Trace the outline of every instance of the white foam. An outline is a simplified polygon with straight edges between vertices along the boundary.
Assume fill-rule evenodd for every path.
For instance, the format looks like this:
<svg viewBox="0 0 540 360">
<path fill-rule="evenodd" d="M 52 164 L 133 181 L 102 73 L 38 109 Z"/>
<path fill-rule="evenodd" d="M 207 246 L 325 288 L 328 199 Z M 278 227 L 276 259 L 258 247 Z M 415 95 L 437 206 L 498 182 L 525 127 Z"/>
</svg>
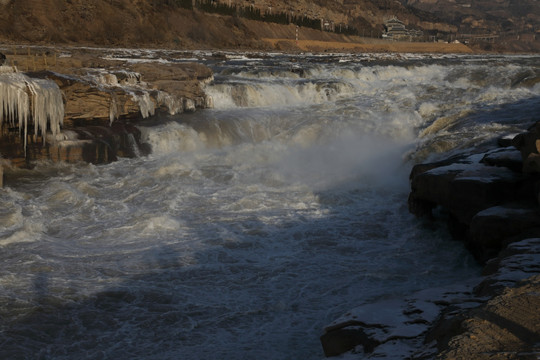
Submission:
<svg viewBox="0 0 540 360">
<path fill-rule="evenodd" d="M 329 101 L 333 101 L 341 97 L 351 94 L 351 88 L 349 84 L 342 82 L 336 82 L 335 81 L 318 83 L 312 82 L 304 82 L 296 84 L 292 83 L 269 83 L 263 84 L 251 83 L 228 83 L 208 86 L 205 90 L 213 99 L 214 107 L 220 109 L 238 107 L 257 107 L 280 106 L 286 106 L 308 104 L 317 104 Z"/>
<path fill-rule="evenodd" d="M 149 128 L 141 127 L 142 141 L 151 144 L 153 154 L 168 154 L 178 152 L 193 151 L 206 148 L 204 134 L 200 134 L 190 127 L 176 123 L 168 123 L 166 126 L 157 128 Z"/>
<path fill-rule="evenodd" d="M 33 222 L 29 220 L 25 220 L 21 228 L 15 231 L 11 235 L 4 237 L 0 238 L 0 246 L 6 246 L 19 243 L 28 243 L 38 241 L 41 237 L 43 231 L 47 228 L 41 223 L 37 222 Z"/>
</svg>

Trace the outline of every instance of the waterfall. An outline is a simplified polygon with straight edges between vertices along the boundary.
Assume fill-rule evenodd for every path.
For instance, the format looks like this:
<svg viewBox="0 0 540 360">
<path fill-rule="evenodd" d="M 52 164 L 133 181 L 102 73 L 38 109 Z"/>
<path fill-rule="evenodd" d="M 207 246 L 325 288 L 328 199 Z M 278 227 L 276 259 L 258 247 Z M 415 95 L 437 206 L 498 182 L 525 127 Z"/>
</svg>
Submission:
<svg viewBox="0 0 540 360">
<path fill-rule="evenodd" d="M 34 133 L 36 136 L 41 132 L 44 143 L 46 139 L 45 135 L 49 127 L 54 139 L 60 131 L 60 127 L 63 123 L 64 113 L 64 106 L 61 92 L 58 86 L 52 80 L 38 79 L 33 79 L 23 74 L 14 71 L 10 72 L 0 72 L 0 127 L 5 122 L 13 126 L 18 125 L 19 131 L 24 133 L 24 143 L 25 149 L 27 144 L 28 126 L 29 118 L 34 122 Z"/>
<path fill-rule="evenodd" d="M 135 157 L 141 157 L 141 153 L 140 152 L 139 147 L 135 138 L 133 134 L 132 133 L 128 133 L 127 136 L 127 141 L 130 149 Z"/>
</svg>

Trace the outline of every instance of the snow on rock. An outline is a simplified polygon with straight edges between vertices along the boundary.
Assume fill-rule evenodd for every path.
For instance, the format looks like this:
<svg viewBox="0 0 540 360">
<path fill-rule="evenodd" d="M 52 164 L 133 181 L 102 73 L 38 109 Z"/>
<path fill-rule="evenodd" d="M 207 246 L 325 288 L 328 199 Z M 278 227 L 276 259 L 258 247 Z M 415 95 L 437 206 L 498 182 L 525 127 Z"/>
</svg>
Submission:
<svg viewBox="0 0 540 360">
<path fill-rule="evenodd" d="M 399 356 L 396 358 L 406 358 L 418 351 L 427 331 L 440 314 L 441 310 L 451 304 L 457 308 L 464 309 L 478 306 L 484 299 L 474 297 L 471 293 L 473 281 L 445 288 L 435 288 L 423 290 L 403 299 L 389 299 L 357 307 L 336 320 L 325 328 L 325 332 L 321 337 L 321 342 L 326 356 L 337 356 L 345 352 L 358 353 L 364 353 L 365 358 L 386 358 L 392 354 Z M 398 350 L 402 352 L 396 354 Z"/>
<path fill-rule="evenodd" d="M 489 293 L 508 287 L 512 287 L 518 282 L 533 275 L 540 274 L 540 238 L 530 238 L 509 244 L 507 248 L 501 252 L 499 256 L 488 263 L 484 272 L 486 277 L 476 289 L 476 292 L 480 294 Z"/>
<path fill-rule="evenodd" d="M 450 159 L 436 163 L 415 165 L 411 172 L 411 192 L 409 198 L 409 208 L 412 213 L 418 216 L 432 215 L 431 210 L 437 205 L 449 211 L 453 219 L 460 224 L 468 225 L 473 217 L 480 211 L 496 205 L 515 200 L 533 187 L 529 178 L 523 174 L 510 169 L 497 161 L 498 157 L 492 152 L 488 152 L 457 159 Z M 515 168 L 521 165 L 512 166 Z"/>
</svg>

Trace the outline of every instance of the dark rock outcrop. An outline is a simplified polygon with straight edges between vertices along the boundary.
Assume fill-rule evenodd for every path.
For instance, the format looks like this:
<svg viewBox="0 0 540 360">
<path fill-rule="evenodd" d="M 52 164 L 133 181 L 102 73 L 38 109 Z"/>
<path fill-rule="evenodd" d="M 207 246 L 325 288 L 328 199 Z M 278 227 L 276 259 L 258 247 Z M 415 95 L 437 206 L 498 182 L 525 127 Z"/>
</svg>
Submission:
<svg viewBox="0 0 540 360">
<path fill-rule="evenodd" d="M 537 123 L 529 128 L 527 132 L 517 135 L 512 141 L 512 145 L 516 147 L 521 153 L 523 164 L 522 168 L 524 173 L 540 173 L 540 156 L 539 152 L 540 148 L 540 123 Z"/>
<path fill-rule="evenodd" d="M 493 257 L 510 242 L 535 235 L 540 227 L 540 213 L 535 190 L 540 179 L 536 173 L 523 172 L 522 157 L 531 158 L 531 154 L 524 149 L 501 148 L 492 150 L 483 154 L 475 154 L 451 159 L 437 163 L 416 165 L 411 172 L 411 192 L 409 198 L 409 210 L 418 217 L 431 216 L 431 210 L 438 206 L 448 212 L 448 221 L 452 234 L 464 241 L 475 257 L 482 263 Z"/>
<path fill-rule="evenodd" d="M 496 149 L 484 154 L 479 162 L 479 155 L 475 155 L 442 164 L 428 165 L 418 165 L 411 174 L 410 210 L 420 217 L 430 213 L 425 205 L 422 209 L 418 204 L 429 204 L 429 209 L 439 206 L 447 210 L 454 229 L 458 227 L 461 231 L 454 231 L 465 243 L 479 261 L 486 264 L 484 268 L 484 279 L 475 289 L 475 295 L 489 298 L 485 304 L 470 310 L 453 312 L 450 307 L 442 311 L 438 320 L 427 334 L 426 343 L 435 341 L 438 349 L 437 359 L 537 359 L 540 355 L 540 273 L 540 209 L 538 196 L 540 185 L 540 122 L 521 134 L 516 135 L 511 142 L 503 141 L 498 144 L 506 146 L 511 145 L 516 148 Z"/>
<path fill-rule="evenodd" d="M 423 338 L 424 348 L 410 355 L 410 359 L 538 359 L 540 355 L 540 223 L 540 122 L 524 133 L 498 143 L 502 147 L 480 154 L 467 154 L 453 157 L 442 161 L 414 166 L 410 174 L 411 190 L 409 201 L 409 211 L 419 217 L 447 216 L 450 232 L 457 238 L 461 239 L 479 262 L 485 264 L 482 279 L 476 281 L 473 293 L 448 289 L 439 293 L 431 288 L 428 295 L 416 294 L 402 302 L 371 304 L 352 311 L 326 328 L 321 340 L 326 356 L 333 356 L 349 351 L 374 352 L 374 357 L 384 357 L 386 343 L 408 339 L 400 333 L 410 333 L 413 341 Z M 433 212 L 438 207 L 444 211 Z"/>
</svg>

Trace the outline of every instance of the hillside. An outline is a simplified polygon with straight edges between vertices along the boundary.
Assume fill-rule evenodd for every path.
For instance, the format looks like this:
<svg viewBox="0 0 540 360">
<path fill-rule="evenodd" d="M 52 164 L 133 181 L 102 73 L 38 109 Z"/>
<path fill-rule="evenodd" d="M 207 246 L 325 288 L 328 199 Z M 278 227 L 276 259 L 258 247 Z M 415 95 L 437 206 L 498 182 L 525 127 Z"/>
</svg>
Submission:
<svg viewBox="0 0 540 360">
<path fill-rule="evenodd" d="M 508 0 L 409 0 L 404 0 L 403 3 L 409 6 L 429 12 L 446 22 L 455 26 L 461 39 L 479 42 L 485 49 L 517 51 L 531 50 L 540 51 L 540 3 L 536 0 L 522 0 L 518 1 Z M 486 35 L 492 38 L 486 39 Z M 484 38 L 484 44 L 482 44 L 482 38 Z"/>
<path fill-rule="evenodd" d="M 190 49 L 216 48 L 221 49 L 271 49 L 271 43 L 262 39 L 295 39 L 296 24 L 300 24 L 299 39 L 306 40 L 365 43 L 376 42 L 382 33 L 384 20 L 396 16 L 406 24 L 407 28 L 423 31 L 423 41 L 450 40 L 461 30 L 463 18 L 444 12 L 435 12 L 435 4 L 442 0 L 377 1 L 373 0 L 328 0 L 287 2 L 274 0 L 218 0 L 104 0 L 0 0 L 0 42 L 11 44 L 21 43 L 137 47 L 160 47 Z M 516 46 L 487 46 L 496 50 L 535 51 L 539 41 L 527 40 Z M 502 21 L 490 22 L 486 20 L 483 24 L 501 24 Z M 535 18 L 531 18 L 531 26 L 535 26 Z M 496 16 L 490 13 L 490 19 Z M 494 26 L 492 32 L 498 31 Z M 320 31 L 321 27 L 327 31 Z"/>
</svg>

